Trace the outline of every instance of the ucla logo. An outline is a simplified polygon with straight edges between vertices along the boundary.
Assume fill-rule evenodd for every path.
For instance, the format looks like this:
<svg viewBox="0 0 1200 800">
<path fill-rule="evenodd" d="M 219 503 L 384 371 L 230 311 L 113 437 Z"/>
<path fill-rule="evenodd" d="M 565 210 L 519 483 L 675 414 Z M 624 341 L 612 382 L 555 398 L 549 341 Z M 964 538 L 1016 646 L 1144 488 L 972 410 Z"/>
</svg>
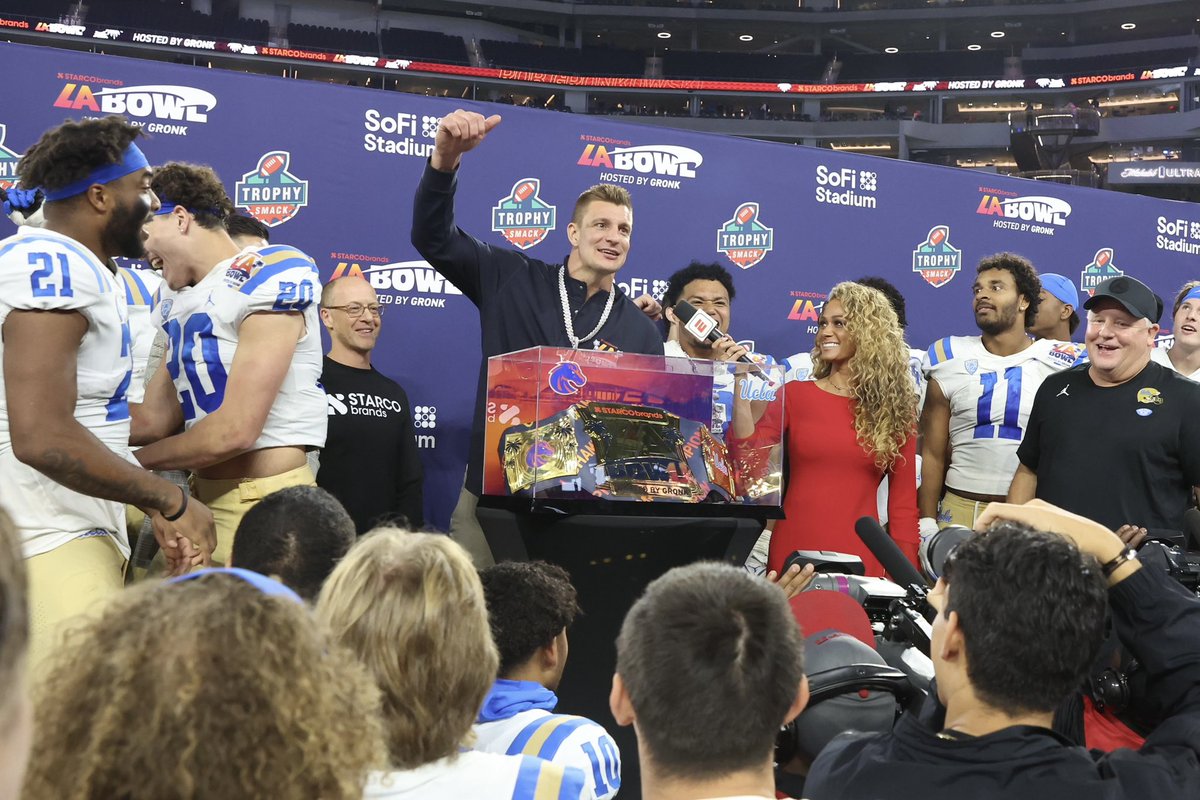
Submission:
<svg viewBox="0 0 1200 800">
<path fill-rule="evenodd" d="M 536 178 L 524 178 L 515 183 L 510 194 L 500 200 L 492 209 L 492 230 L 500 234 L 515 247 L 526 250 L 542 242 L 556 226 L 556 207 L 539 199 L 540 180 Z"/>
<path fill-rule="evenodd" d="M 724 222 L 717 232 L 717 250 L 742 269 L 748 269 L 759 263 L 773 248 L 773 228 L 765 226 L 759 219 L 760 205 L 756 202 L 747 202 L 740 205 L 731 219 Z"/>
<path fill-rule="evenodd" d="M 4 146 L 6 135 L 6 125 L 0 123 L 0 188 L 5 189 L 11 188 L 17 184 L 17 165 L 21 155 Z"/>
<path fill-rule="evenodd" d="M 164 322 L 169 319 L 171 310 L 173 305 L 173 299 L 165 299 L 160 304 L 160 310 L 161 316 Z"/>
<path fill-rule="evenodd" d="M 969 359 L 964 362 L 964 367 L 968 375 L 973 375 L 978 371 L 979 363 L 977 359 Z"/>
<path fill-rule="evenodd" d="M 569 395 L 577 393 L 581 387 L 587 383 L 587 379 L 578 363 L 564 358 L 550 370 L 548 377 L 548 382 L 552 390 L 559 395 Z"/>
<path fill-rule="evenodd" d="M 935 288 L 939 288 L 945 285 L 960 271 L 962 264 L 962 251 L 949 243 L 949 226 L 938 225 L 930 229 L 925 240 L 913 252 L 913 272 L 919 273 L 925 281 Z"/>
<path fill-rule="evenodd" d="M 1105 280 L 1125 275 L 1113 262 L 1114 256 L 1114 248 L 1101 248 L 1096 253 L 1092 261 L 1082 271 L 1080 283 L 1080 289 L 1088 292 L 1089 296 L 1093 295 L 1096 287 Z"/>
<path fill-rule="evenodd" d="M 290 153 L 286 151 L 272 151 L 263 155 L 254 170 L 244 174 L 235 185 L 235 205 L 246 210 L 249 215 L 271 227 L 280 225 L 296 216 L 300 209 L 307 205 L 308 182 L 289 172 Z"/>
</svg>

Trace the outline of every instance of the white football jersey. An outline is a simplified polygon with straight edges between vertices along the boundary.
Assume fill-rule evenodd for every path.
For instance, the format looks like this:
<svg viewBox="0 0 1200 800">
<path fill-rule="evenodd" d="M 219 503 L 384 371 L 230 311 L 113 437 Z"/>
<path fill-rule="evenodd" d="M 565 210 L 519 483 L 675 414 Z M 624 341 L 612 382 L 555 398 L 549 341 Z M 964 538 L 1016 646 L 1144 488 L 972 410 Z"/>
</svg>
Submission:
<svg viewBox="0 0 1200 800">
<path fill-rule="evenodd" d="M 80 424 L 121 457 L 134 462 L 129 450 L 130 418 L 126 393 L 132 379 L 131 338 L 125 291 L 114 273 L 83 245 L 69 237 L 47 230 L 22 226 L 15 235 L 0 241 L 0 326 L 12 311 L 51 310 L 79 312 L 88 324 L 77 354 L 77 393 L 74 416 Z M 112 532 L 123 551 L 128 552 L 124 531 L 124 504 L 75 493 L 15 459 L 8 422 L 7 391 L 0 369 L 0 497 L 21 533 L 25 557 L 46 553 L 87 532 L 105 530 Z M 0 340 L 0 361 L 5 346 Z"/>
<path fill-rule="evenodd" d="M 968 337 L 951 336 L 938 340 L 927 351 L 923 365 L 926 377 L 937 381 L 950 406 L 950 460 L 945 482 L 946 486 L 973 493 L 1005 496 L 1018 464 L 1016 452 L 1024 433 L 1034 398 L 1041 383 L 1047 376 L 1078 363 L 1087 350 L 1083 344 L 1040 339 L 1021 352 L 1005 357 L 996 356 L 985 349 L 980 336 Z"/>
<path fill-rule="evenodd" d="M 163 283 L 160 273 L 150 269 L 120 266 L 116 275 L 124 287 L 127 302 L 132 342 L 132 355 L 133 365 L 132 378 L 128 393 L 129 403 L 141 403 L 144 397 L 147 364 L 158 327 L 152 312 L 157 302 L 159 290 Z"/>
<path fill-rule="evenodd" d="M 364 794 L 364 800 L 588 800 L 584 791 L 582 773 L 572 768 L 566 768 L 529 756 L 509 756 L 473 751 L 468 751 L 409 770 L 370 773 Z"/>
<path fill-rule="evenodd" d="M 1178 373 L 1178 370 L 1169 358 L 1169 348 L 1157 346 L 1151 350 L 1151 360 Z M 1189 375 L 1183 376 L 1195 381 L 1200 382 L 1200 368 Z"/>
<path fill-rule="evenodd" d="M 174 293 L 164 284 L 158 312 L 159 322 L 169 338 L 167 365 L 182 405 L 186 429 L 216 410 L 224 402 L 226 385 L 238 343 L 238 331 L 245 317 L 255 313 L 301 312 L 304 316 L 305 331 L 296 346 L 291 365 L 253 449 L 283 446 L 323 447 L 327 429 L 327 400 L 319 384 L 322 364 L 318 311 L 321 289 L 317 268 L 309 257 L 292 247 L 273 245 L 256 250 L 246 250 L 219 264 L 195 286 Z"/>
<path fill-rule="evenodd" d="M 601 800 L 615 796 L 621 785 L 621 764 L 619 751 L 615 742 L 603 727 L 587 718 L 553 713 L 544 709 L 528 709 L 505 719 L 475 723 L 476 740 L 474 749 L 491 753 L 534 756 L 560 765 L 579 769 L 585 775 L 587 794 Z"/>
</svg>

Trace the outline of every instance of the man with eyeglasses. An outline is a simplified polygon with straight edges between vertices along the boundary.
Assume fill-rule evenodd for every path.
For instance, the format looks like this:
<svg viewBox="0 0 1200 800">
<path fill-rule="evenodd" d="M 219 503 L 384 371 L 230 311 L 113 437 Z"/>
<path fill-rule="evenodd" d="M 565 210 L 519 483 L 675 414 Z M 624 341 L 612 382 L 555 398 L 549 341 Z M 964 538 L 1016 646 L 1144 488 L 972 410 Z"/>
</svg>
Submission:
<svg viewBox="0 0 1200 800">
<path fill-rule="evenodd" d="M 1125 542 L 1135 544 L 1151 530 L 1181 531 L 1194 487 L 1200 486 L 1200 386 L 1150 359 L 1164 302 L 1150 288 L 1132 277 L 1121 276 L 1102 282 L 1084 305 L 1088 313 L 1086 340 L 1090 362 L 1046 378 L 1037 393 L 1018 455 L 1020 463 L 1009 490 L 1008 502 L 1023 503 L 1035 496 L 1116 530 Z"/>
<path fill-rule="evenodd" d="M 316 483 L 339 499 L 350 514 L 360 535 L 385 522 L 397 522 L 414 530 L 424 526 L 423 499 L 424 471 L 418 452 L 408 395 L 398 383 L 377 371 L 371 364 L 371 353 L 379 338 L 383 310 L 374 287 L 360 276 L 347 276 L 330 281 L 322 290 L 321 321 L 329 333 L 331 345 L 323 363 L 322 381 L 328 400 L 328 434 Z"/>
</svg>

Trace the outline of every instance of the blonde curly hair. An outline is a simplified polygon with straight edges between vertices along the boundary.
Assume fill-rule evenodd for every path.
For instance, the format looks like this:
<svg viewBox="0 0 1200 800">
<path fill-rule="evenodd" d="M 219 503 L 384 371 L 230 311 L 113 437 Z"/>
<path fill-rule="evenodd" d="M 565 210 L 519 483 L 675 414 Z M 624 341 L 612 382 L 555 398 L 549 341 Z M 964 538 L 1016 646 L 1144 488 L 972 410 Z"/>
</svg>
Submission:
<svg viewBox="0 0 1200 800">
<path fill-rule="evenodd" d="M 361 800 L 368 771 L 387 767 L 378 689 L 352 654 L 332 642 L 305 606 L 285 598 L 270 596 L 231 574 L 211 574 L 175 585 L 142 584 L 113 597 L 98 617 L 74 626 L 48 662 L 36 692 L 36 740 L 23 796 L 28 800 L 227 800 L 234 798 Z"/>
<path fill-rule="evenodd" d="M 855 344 L 855 353 L 847 365 L 850 377 L 849 385 L 854 399 L 854 425 L 858 442 L 882 470 L 890 470 L 900 456 L 901 447 L 916 431 L 917 410 L 913 381 L 909 370 L 908 351 L 896 313 L 887 298 L 878 290 L 854 282 L 842 282 L 833 287 L 827 301 L 838 300 L 844 309 L 847 329 Z M 822 379 L 830 374 L 831 364 L 823 359 L 819 347 L 813 347 L 813 377 Z"/>
</svg>

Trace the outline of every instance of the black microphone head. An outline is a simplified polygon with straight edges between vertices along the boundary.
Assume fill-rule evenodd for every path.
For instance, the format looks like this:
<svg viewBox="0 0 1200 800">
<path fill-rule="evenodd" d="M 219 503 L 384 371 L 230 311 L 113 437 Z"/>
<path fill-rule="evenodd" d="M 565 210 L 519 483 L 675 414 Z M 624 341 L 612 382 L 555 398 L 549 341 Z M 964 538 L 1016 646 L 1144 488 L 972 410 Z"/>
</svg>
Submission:
<svg viewBox="0 0 1200 800">
<path fill-rule="evenodd" d="M 914 584 L 924 587 L 929 585 L 875 518 L 864 516 L 855 523 L 855 532 L 888 573 L 894 581 L 906 587 Z"/>
<path fill-rule="evenodd" d="M 686 323 L 692 319 L 698 311 L 690 302 L 680 299 L 673 307 L 674 312 L 681 322 Z"/>
</svg>

